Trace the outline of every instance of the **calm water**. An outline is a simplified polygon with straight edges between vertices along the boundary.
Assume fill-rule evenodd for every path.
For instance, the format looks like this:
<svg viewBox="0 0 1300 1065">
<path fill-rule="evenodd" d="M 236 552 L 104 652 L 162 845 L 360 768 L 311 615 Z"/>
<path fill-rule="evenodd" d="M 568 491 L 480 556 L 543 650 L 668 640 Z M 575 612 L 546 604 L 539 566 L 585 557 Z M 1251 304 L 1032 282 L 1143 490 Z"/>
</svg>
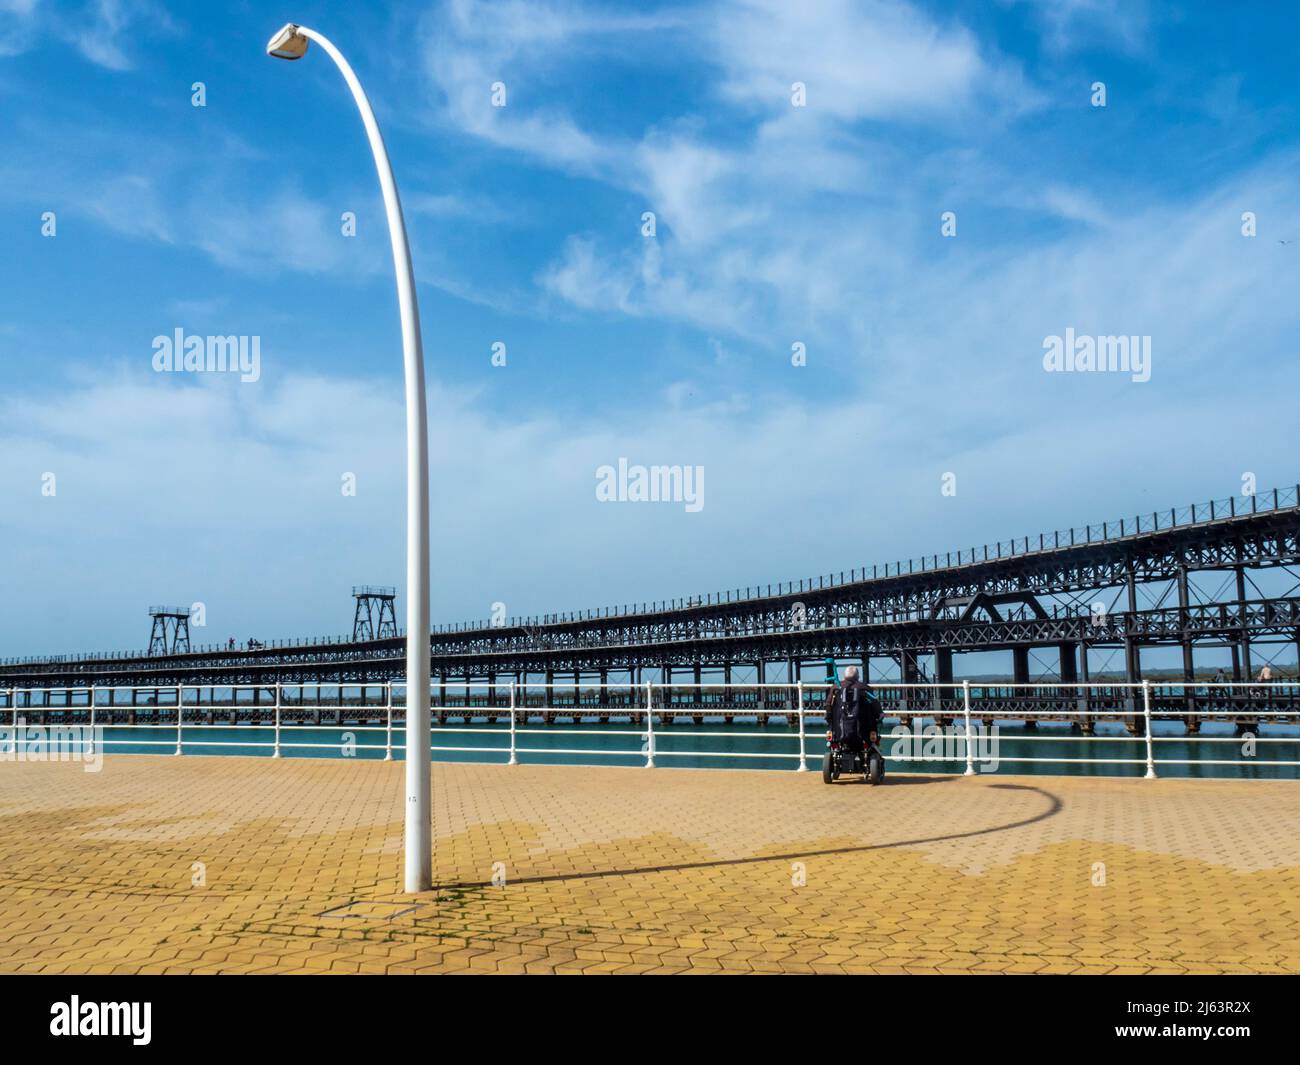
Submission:
<svg viewBox="0 0 1300 1065">
<path fill-rule="evenodd" d="M 1116 727 L 1099 726 L 1096 741 L 1073 736 L 1066 725 L 1040 724 L 1035 732 L 1015 724 L 1001 726 L 996 749 L 998 765 L 993 771 L 982 765 L 987 749 L 977 744 L 976 765 L 981 772 L 1061 775 L 1140 776 L 1145 773 L 1146 743 Z M 1228 725 L 1204 725 L 1200 740 L 1187 737 L 1180 722 L 1157 722 L 1152 733 L 1158 775 L 1172 777 L 1264 778 L 1300 779 L 1300 766 L 1260 766 L 1259 760 L 1300 761 L 1300 726 L 1262 726 L 1255 758 L 1242 756 L 1243 743 Z M 774 723 L 766 726 L 742 719 L 731 725 L 706 720 L 701 726 L 685 720 L 673 725 L 655 724 L 656 764 L 663 767 L 795 770 L 799 748 L 797 728 Z M 541 725 L 540 720 L 517 728 L 518 761 L 525 764 L 645 765 L 644 730 L 626 722 Z M 384 758 L 385 730 L 348 726 L 284 726 L 281 731 L 282 756 Z M 508 758 L 509 728 L 480 719 L 434 727 L 434 761 L 504 763 Z M 185 754 L 271 756 L 274 726 L 222 726 L 211 728 L 187 725 L 182 733 Z M 961 773 L 965 767 L 965 751 L 959 744 L 941 748 L 937 739 L 925 737 L 902 749 L 921 760 L 903 760 L 887 719 L 883 746 L 888 766 L 895 772 Z M 173 754 L 176 742 L 175 727 L 108 727 L 103 730 L 107 753 Z M 819 722 L 809 721 L 806 742 L 809 769 L 818 770 L 825 747 Z M 392 731 L 393 758 L 401 759 L 405 735 L 399 726 Z M 1073 763 L 1016 762 L 1017 758 L 1080 758 L 1088 761 Z M 1133 759 L 1133 764 L 1100 764 L 1103 759 Z M 345 742 L 353 745 L 345 755 L 338 746 Z"/>
</svg>

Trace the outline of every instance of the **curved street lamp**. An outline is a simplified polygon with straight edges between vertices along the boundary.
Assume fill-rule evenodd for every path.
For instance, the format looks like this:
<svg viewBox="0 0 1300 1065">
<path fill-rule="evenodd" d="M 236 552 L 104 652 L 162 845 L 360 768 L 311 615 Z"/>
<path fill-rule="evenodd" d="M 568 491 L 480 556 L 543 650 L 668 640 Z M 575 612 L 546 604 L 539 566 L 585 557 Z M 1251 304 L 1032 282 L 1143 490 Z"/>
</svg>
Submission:
<svg viewBox="0 0 1300 1065">
<path fill-rule="evenodd" d="M 432 885 L 430 790 L 430 646 L 428 460 L 426 400 L 418 306 L 408 242 L 398 192 L 384 142 L 365 92 L 347 60 L 327 38 L 309 28 L 289 23 L 268 42 L 267 55 L 293 61 L 305 55 L 310 41 L 316 41 L 340 69 L 359 109 L 374 158 L 387 215 L 395 271 L 403 340 L 407 426 L 407 609 L 405 767 L 406 791 L 404 859 L 406 892 L 427 891 Z"/>
</svg>

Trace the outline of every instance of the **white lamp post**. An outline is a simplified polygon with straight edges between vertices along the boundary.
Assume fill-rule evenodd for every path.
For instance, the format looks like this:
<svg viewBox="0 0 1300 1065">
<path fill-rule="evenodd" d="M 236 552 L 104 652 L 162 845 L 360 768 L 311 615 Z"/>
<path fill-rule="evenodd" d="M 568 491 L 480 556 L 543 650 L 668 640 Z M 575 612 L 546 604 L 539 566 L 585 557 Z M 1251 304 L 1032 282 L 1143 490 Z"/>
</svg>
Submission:
<svg viewBox="0 0 1300 1065">
<path fill-rule="evenodd" d="M 290 23 L 284 26 L 267 45 L 268 55 L 292 61 L 305 55 L 309 41 L 315 41 L 337 65 L 351 91 L 364 124 L 381 185 L 390 234 L 402 328 L 407 422 L 407 637 L 406 660 L 406 785 L 404 879 L 406 892 L 426 891 L 432 887 L 430 788 L 430 651 L 428 460 L 425 387 L 417 298 L 409 249 L 398 192 L 384 143 L 366 94 L 348 62 L 329 40 L 309 28 Z"/>
</svg>

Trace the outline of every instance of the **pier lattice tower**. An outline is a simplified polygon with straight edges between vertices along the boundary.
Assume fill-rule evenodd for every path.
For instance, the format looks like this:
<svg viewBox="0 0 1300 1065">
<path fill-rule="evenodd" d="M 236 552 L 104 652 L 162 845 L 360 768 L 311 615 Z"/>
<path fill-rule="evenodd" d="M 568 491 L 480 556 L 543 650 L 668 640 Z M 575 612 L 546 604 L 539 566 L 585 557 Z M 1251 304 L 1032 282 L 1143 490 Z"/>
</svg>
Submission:
<svg viewBox="0 0 1300 1065">
<path fill-rule="evenodd" d="M 190 609 L 183 607 L 151 606 L 148 611 L 152 619 L 152 625 L 148 656 L 184 653 L 189 653 L 191 649 L 189 629 Z"/>
<path fill-rule="evenodd" d="M 353 640 L 380 639 L 398 636 L 395 614 L 395 599 L 397 591 L 395 587 L 367 586 L 354 586 L 352 592 L 355 602 Z"/>
</svg>

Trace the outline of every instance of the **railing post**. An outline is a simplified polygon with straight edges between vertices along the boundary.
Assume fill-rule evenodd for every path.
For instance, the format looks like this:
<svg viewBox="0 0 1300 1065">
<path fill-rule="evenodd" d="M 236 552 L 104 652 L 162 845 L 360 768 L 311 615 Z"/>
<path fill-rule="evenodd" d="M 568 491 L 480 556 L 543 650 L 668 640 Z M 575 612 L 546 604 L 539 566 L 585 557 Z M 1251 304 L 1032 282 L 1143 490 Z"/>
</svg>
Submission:
<svg viewBox="0 0 1300 1065">
<path fill-rule="evenodd" d="M 281 697 L 282 687 L 281 683 L 277 682 L 275 688 L 274 719 L 274 745 L 272 758 L 282 758 L 281 749 Z"/>
<path fill-rule="evenodd" d="M 655 768 L 655 740 L 653 722 L 653 682 L 646 681 L 647 694 L 646 698 L 648 735 L 646 768 Z"/>
<path fill-rule="evenodd" d="M 182 710 L 183 702 L 183 686 L 178 684 L 176 688 L 177 694 L 177 745 L 174 754 L 178 756 L 183 754 Z"/>
<path fill-rule="evenodd" d="M 1145 679 L 1142 681 L 1143 693 L 1143 702 L 1146 755 L 1147 766 L 1145 775 L 1145 779 L 1155 779 L 1157 775 L 1155 769 L 1153 754 L 1152 726 L 1150 696 L 1150 681 Z"/>
<path fill-rule="evenodd" d="M 516 682 L 512 679 L 509 683 L 509 705 L 510 725 L 509 729 L 510 747 L 508 765 L 517 765 L 516 732 Z"/>
<path fill-rule="evenodd" d="M 797 682 L 799 731 L 799 763 L 797 771 L 804 772 L 808 771 L 806 749 L 806 736 L 804 724 L 804 687 L 801 680 Z"/>
<path fill-rule="evenodd" d="M 970 681 L 966 679 L 962 681 L 963 693 L 963 707 L 965 731 L 965 749 L 966 767 L 963 775 L 968 776 L 975 775 L 973 760 L 973 745 L 970 700 Z"/>
<path fill-rule="evenodd" d="M 386 741 L 384 761 L 392 762 L 392 729 L 393 709 L 392 684 L 391 679 L 386 685 Z"/>
</svg>

